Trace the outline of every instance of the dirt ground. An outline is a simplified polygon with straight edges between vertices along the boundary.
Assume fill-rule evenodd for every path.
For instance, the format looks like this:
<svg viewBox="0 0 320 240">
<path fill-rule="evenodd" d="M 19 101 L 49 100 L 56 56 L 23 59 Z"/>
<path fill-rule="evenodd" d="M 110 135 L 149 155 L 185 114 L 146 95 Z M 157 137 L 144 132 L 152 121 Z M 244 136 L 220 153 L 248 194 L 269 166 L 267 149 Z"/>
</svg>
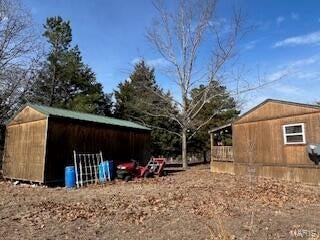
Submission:
<svg viewBox="0 0 320 240">
<path fill-rule="evenodd" d="M 41 187 L 33 187 L 25 184 L 17 185 L 4 181 L 0 181 L 0 239 L 320 239 L 320 187 L 304 185 L 251 177 L 235 177 L 230 175 L 210 173 L 206 165 L 160 178 L 144 179 L 137 180 L 127 183 L 119 181 L 102 185 L 92 185 L 83 189 L 70 190 L 60 187 L 53 188 Z"/>
</svg>

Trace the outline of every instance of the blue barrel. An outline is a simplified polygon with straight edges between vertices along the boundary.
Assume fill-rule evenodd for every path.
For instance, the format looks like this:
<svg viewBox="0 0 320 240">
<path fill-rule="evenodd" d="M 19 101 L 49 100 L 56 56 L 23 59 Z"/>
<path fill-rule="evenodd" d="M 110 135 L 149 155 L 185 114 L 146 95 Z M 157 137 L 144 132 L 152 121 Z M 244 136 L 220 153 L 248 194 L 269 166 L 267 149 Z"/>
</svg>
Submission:
<svg viewBox="0 0 320 240">
<path fill-rule="evenodd" d="M 99 181 L 101 182 L 105 182 L 108 178 L 109 180 L 109 172 L 110 174 L 110 178 L 112 181 L 115 177 L 115 173 L 114 162 L 109 160 L 110 161 L 103 161 L 103 162 L 99 164 Z"/>
<path fill-rule="evenodd" d="M 68 166 L 66 167 L 65 168 L 65 186 L 68 188 L 74 188 L 76 186 L 76 182 L 75 167 L 73 166 Z"/>
<path fill-rule="evenodd" d="M 101 182 L 105 182 L 107 180 L 108 176 L 108 163 L 109 162 L 105 161 L 99 164 L 99 181 Z"/>
<path fill-rule="evenodd" d="M 113 160 L 109 160 L 108 163 L 108 164 L 110 175 L 111 180 L 115 179 L 116 173 L 115 165 Z"/>
</svg>

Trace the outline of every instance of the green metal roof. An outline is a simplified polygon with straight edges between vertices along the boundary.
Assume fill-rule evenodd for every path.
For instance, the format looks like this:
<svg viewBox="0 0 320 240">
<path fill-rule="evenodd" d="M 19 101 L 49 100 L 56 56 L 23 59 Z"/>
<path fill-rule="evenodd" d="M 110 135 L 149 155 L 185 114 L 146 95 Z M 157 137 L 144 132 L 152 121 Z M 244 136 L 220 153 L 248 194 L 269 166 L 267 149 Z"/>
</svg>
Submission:
<svg viewBox="0 0 320 240">
<path fill-rule="evenodd" d="M 98 115 L 79 112 L 63 109 L 51 107 L 40 105 L 31 104 L 27 104 L 27 106 L 29 106 L 42 113 L 48 116 L 55 116 L 73 119 L 92 122 L 105 124 L 118 126 L 122 127 L 138 129 L 145 130 L 151 130 L 151 129 L 139 124 L 132 122 L 124 120 L 117 119 L 115 118 Z"/>
</svg>

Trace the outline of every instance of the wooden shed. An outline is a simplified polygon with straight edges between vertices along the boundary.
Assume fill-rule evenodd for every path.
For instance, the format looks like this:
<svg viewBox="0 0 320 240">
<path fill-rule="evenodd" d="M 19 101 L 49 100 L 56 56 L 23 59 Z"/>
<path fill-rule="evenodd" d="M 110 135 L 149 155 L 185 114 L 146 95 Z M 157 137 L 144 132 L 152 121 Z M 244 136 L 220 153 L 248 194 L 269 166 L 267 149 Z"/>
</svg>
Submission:
<svg viewBox="0 0 320 240">
<path fill-rule="evenodd" d="M 251 171 L 260 176 L 271 177 L 294 181 L 320 184 L 320 167 L 310 160 L 307 150 L 307 144 L 320 144 L 320 107 L 315 105 L 311 105 L 271 99 L 268 99 L 263 102 L 244 114 L 236 121 L 232 124 L 233 134 L 233 144 L 234 168 L 235 174 L 246 174 Z"/>
<path fill-rule="evenodd" d="M 232 141 L 232 124 L 230 123 L 211 129 L 208 133 L 210 134 L 211 150 L 211 157 L 210 168 L 211 172 L 224 173 L 234 174 L 234 165 L 233 148 L 230 142 L 230 135 Z M 224 141 L 227 137 L 228 141 Z"/>
<path fill-rule="evenodd" d="M 95 153 L 102 151 L 104 159 L 113 160 L 117 163 L 134 159 L 143 162 L 147 161 L 150 156 L 150 129 L 138 124 L 131 122 L 108 117 L 77 112 L 44 106 L 28 104 L 19 111 L 6 126 L 6 131 L 5 146 L 3 160 L 3 174 L 5 178 L 30 181 L 42 183 L 61 182 L 64 177 L 64 168 L 68 165 L 73 165 L 73 151 L 84 153 Z"/>
</svg>

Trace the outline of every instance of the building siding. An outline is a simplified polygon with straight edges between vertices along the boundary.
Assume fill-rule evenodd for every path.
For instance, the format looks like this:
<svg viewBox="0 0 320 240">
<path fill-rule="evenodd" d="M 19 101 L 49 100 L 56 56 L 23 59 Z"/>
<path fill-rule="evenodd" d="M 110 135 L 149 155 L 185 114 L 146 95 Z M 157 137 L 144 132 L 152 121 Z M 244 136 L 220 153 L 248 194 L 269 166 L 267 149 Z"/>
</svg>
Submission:
<svg viewBox="0 0 320 240">
<path fill-rule="evenodd" d="M 235 169 L 235 173 L 240 175 L 247 174 L 252 171 L 259 176 L 279 178 L 285 180 L 305 182 L 316 184 L 320 184 L 320 167 L 312 162 L 309 158 L 307 147 L 308 144 L 320 144 L 320 109 L 316 107 L 306 107 L 305 105 L 277 102 L 267 101 L 247 113 L 232 125 L 233 131 L 233 146 Z M 283 129 L 283 125 L 291 124 L 304 123 L 306 144 L 290 144 L 286 145 L 284 142 Z"/>
</svg>

